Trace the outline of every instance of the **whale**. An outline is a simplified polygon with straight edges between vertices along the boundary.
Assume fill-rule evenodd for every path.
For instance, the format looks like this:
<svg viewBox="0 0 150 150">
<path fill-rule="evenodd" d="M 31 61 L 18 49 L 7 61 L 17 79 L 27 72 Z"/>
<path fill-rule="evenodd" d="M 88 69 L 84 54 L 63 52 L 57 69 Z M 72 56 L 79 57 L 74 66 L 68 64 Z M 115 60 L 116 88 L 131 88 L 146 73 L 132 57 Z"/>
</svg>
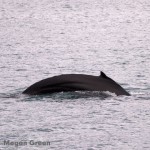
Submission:
<svg viewBox="0 0 150 150">
<path fill-rule="evenodd" d="M 112 79 L 105 74 L 105 73 L 101 71 L 99 76 L 88 75 L 84 74 L 65 74 L 59 75 L 44 79 L 35 83 L 22 92 L 23 94 L 34 95 L 51 94 L 59 92 L 64 92 L 83 91 L 94 91 L 107 92 L 115 93 L 117 96 L 122 95 L 130 96 L 130 94 L 120 85 Z"/>
</svg>

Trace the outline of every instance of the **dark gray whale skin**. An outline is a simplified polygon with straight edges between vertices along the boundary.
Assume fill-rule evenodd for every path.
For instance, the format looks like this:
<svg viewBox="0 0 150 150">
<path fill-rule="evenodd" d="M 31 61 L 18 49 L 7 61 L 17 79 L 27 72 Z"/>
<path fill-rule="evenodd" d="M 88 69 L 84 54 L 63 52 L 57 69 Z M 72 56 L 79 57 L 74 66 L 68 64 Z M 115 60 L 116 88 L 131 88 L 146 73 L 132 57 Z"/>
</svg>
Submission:
<svg viewBox="0 0 150 150">
<path fill-rule="evenodd" d="M 108 91 L 114 93 L 118 96 L 119 95 L 123 95 L 130 96 L 130 94 L 117 83 L 113 80 L 107 76 L 102 72 L 101 72 L 100 76 L 96 76 L 80 74 L 68 74 L 60 75 L 48 78 L 35 83 L 26 89 L 23 93 L 23 94 L 36 95 L 46 94 L 50 94 L 58 92 L 80 91 Z"/>
</svg>

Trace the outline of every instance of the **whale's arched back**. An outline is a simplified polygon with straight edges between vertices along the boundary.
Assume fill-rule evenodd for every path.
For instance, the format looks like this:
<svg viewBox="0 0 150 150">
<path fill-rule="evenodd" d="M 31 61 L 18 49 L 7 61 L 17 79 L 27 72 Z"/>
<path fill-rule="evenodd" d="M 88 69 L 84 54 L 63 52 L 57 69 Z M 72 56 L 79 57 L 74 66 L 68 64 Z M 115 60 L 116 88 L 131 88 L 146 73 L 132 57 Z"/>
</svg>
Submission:
<svg viewBox="0 0 150 150">
<path fill-rule="evenodd" d="M 117 95 L 125 95 L 129 96 L 130 94 L 117 83 L 106 75 L 105 73 L 101 71 L 100 76 L 96 76 L 81 74 L 64 74 L 48 78 L 35 83 L 26 89 L 23 93 L 24 94 L 34 95 L 45 94 L 49 94 L 57 92 L 79 91 L 108 91 L 116 94 Z"/>
</svg>

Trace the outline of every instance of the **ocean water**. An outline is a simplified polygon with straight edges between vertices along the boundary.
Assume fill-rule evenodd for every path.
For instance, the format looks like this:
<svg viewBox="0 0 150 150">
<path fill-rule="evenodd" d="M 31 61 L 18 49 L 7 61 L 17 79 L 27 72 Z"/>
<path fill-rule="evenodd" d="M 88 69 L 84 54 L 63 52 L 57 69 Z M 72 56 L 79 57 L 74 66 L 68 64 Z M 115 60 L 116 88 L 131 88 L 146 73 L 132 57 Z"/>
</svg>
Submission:
<svg viewBox="0 0 150 150">
<path fill-rule="evenodd" d="M 0 150 L 15 150 L 40 150 L 38 149 L 46 150 L 150 150 L 150 45 L 150 0 L 121 0 L 117 1 L 109 0 L 43 0 L 42 1 L 36 0 L 1 0 L 0 3 Z M 132 95 L 130 96 L 119 96 L 109 93 L 105 95 L 98 92 L 74 92 L 40 96 L 29 96 L 20 94 L 30 85 L 42 79 L 61 74 L 72 73 L 78 73 L 94 75 L 99 75 L 101 70 L 121 85 Z"/>
</svg>

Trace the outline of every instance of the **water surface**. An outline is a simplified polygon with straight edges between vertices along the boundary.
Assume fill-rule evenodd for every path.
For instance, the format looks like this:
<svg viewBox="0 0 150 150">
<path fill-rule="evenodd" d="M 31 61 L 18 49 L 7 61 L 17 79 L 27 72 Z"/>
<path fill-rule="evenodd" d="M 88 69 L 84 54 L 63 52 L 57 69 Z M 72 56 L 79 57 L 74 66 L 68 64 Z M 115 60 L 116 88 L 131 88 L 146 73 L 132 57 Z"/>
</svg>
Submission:
<svg viewBox="0 0 150 150">
<path fill-rule="evenodd" d="M 0 2 L 0 95 L 0 149 L 16 150 L 17 146 L 4 145 L 4 140 L 16 141 L 50 141 L 51 145 L 43 146 L 28 144 L 24 146 L 18 146 L 19 150 L 39 149 L 70 150 L 84 149 L 87 150 L 150 150 L 150 111 L 149 107 L 150 93 L 150 80 L 149 76 L 150 72 L 150 9 L 150 4 L 149 0 L 143 0 L 131 1 L 127 0 L 113 1 L 84 0 L 80 1 L 68 0 L 63 1 L 57 0 L 45 0 L 41 1 L 35 0 L 31 1 L 27 0 L 21 1 L 15 1 L 9 0 Z M 38 96 L 27 96 L 21 94 L 28 86 L 42 79 L 56 75 L 68 73 L 78 73 L 94 75 L 99 75 L 102 70 L 109 76 L 123 86 L 133 96 L 115 96 L 114 94 L 102 95 L 96 92 L 89 92 L 61 93 L 52 95 Z"/>
</svg>

